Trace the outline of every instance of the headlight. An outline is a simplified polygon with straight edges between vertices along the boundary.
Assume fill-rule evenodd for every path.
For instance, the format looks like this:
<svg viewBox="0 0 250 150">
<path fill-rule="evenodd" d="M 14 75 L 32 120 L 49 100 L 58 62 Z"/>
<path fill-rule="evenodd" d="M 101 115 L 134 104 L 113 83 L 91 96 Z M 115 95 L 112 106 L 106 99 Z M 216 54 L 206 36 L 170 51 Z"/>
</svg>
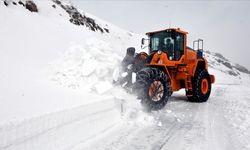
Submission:
<svg viewBox="0 0 250 150">
<path fill-rule="evenodd" d="M 160 50 L 156 52 L 160 55 L 162 54 L 162 51 Z"/>
</svg>

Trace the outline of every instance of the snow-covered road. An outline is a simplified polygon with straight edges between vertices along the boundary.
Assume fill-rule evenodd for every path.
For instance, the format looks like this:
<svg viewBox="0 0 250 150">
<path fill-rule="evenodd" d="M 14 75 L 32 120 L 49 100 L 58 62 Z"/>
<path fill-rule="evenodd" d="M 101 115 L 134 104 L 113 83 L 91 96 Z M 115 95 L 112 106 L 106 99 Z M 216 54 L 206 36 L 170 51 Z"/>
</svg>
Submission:
<svg viewBox="0 0 250 150">
<path fill-rule="evenodd" d="M 131 123 L 132 122 L 123 122 L 119 125 L 111 129 L 99 137 L 86 142 L 81 143 L 71 149 L 78 150 L 86 149 L 109 150 L 123 149 L 138 150 L 142 149 L 151 150 L 167 149 L 176 150 L 187 150 L 185 149 L 194 150 L 224 150 L 249 149 L 250 139 L 250 120 L 249 97 L 243 97 L 241 92 L 250 92 L 248 87 L 240 85 L 223 84 L 225 85 L 217 85 L 213 87 L 212 95 L 207 103 L 193 103 L 187 102 L 185 97 L 182 92 L 173 95 L 172 99 L 170 100 L 165 109 L 159 112 L 155 112 L 147 115 L 153 117 L 153 120 L 146 117 L 147 123 L 142 123 L 139 121 Z M 238 92 L 238 96 L 234 94 Z"/>
<path fill-rule="evenodd" d="M 143 112 L 139 102 L 135 100 L 133 96 L 125 93 L 120 93 L 121 89 L 113 89 L 108 95 L 120 94 L 120 97 L 114 96 L 102 96 L 102 100 L 70 109 L 53 113 L 23 121 L 17 124 L 10 124 L 1 128 L 0 127 L 1 149 L 12 150 L 20 149 L 18 150 L 34 149 L 38 150 L 51 149 L 82 150 L 88 149 L 101 150 L 114 150 L 119 149 L 142 150 L 157 150 L 161 149 L 182 150 L 221 150 L 250 149 L 250 119 L 249 98 L 245 93 L 250 93 L 250 89 L 244 85 L 230 84 L 218 84 L 213 87 L 212 94 L 207 103 L 191 103 L 187 101 L 183 91 L 174 94 L 164 109 L 158 112 L 147 113 Z M 121 113 L 121 105 L 123 109 L 124 113 Z M 121 104 L 121 99 L 125 100 Z"/>
<path fill-rule="evenodd" d="M 250 148 L 250 107 L 249 102 L 250 98 L 245 93 L 250 93 L 250 89 L 244 85 L 230 84 L 218 84 L 213 87 L 212 95 L 207 103 L 192 103 L 187 101 L 183 91 L 174 94 L 164 109 L 158 112 L 147 113 L 143 111 L 138 102 L 126 93 L 120 93 L 122 98 L 126 101 L 121 104 L 120 98 L 110 96 L 90 104 L 67 110 L 43 116 L 22 122 L 19 124 L 12 125 L 0 129 L 1 145 L 1 149 L 11 150 L 42 149 L 55 149 L 78 150 L 92 149 L 97 150 L 128 150 L 158 150 L 162 149 L 181 150 L 236 150 L 234 149 L 246 150 Z M 119 88 L 112 92 L 118 93 Z M 123 109 L 124 113 L 121 113 L 121 105 Z"/>
</svg>

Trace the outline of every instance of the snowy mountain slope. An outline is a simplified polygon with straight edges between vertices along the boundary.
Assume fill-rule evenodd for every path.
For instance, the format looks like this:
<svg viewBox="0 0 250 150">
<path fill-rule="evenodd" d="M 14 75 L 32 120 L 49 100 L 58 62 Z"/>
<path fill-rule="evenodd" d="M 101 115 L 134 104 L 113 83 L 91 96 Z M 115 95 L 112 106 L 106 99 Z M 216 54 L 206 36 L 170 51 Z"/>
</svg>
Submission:
<svg viewBox="0 0 250 150">
<path fill-rule="evenodd" d="M 210 63 L 210 72 L 215 74 L 216 80 L 210 100 L 203 104 L 196 104 L 187 102 L 183 92 L 176 93 L 169 102 L 166 108 L 161 111 L 150 114 L 144 113 L 139 103 L 134 96 L 127 93 L 120 88 L 112 86 L 112 71 L 124 55 L 127 47 L 134 46 L 140 52 L 140 35 L 128 32 L 102 20 L 90 14 L 85 13 L 63 2 L 58 5 L 58 1 L 42 0 L 34 1 L 39 12 L 31 12 L 17 1 L 8 0 L 9 6 L 5 6 L 4 1 L 0 1 L 0 39 L 1 43 L 0 58 L 1 77 L 0 91 L 0 149 L 43 149 L 169 149 L 248 149 L 250 144 L 249 137 L 250 118 L 249 99 L 247 95 L 250 91 L 245 83 L 249 82 L 249 71 L 235 64 L 215 53 L 210 52 L 205 53 Z M 108 28 L 108 32 L 101 32 L 100 28 L 104 30 Z M 78 25 L 79 21 L 83 21 L 83 25 Z"/>
<path fill-rule="evenodd" d="M 0 62 L 2 70 L 1 87 L 2 95 L 1 93 L 2 103 L 9 105 L 7 106 L 1 105 L 3 110 L 7 110 L 1 113 L 1 122 L 16 117 L 18 120 L 18 114 L 22 117 L 23 107 L 32 103 L 37 104 L 35 103 L 44 102 L 36 108 L 30 108 L 41 112 L 48 111 L 56 107 L 54 106 L 49 109 L 47 105 L 51 103 L 51 97 L 53 97 L 55 102 L 53 105 L 58 105 L 63 102 L 68 103 L 69 99 L 76 99 L 72 93 L 79 93 L 76 95 L 82 95 L 80 90 L 69 91 L 68 89 L 62 89 L 61 86 L 55 87 L 54 82 L 47 78 L 51 72 L 57 74 L 51 70 L 47 71 L 49 67 L 48 63 L 53 63 L 69 49 L 74 49 L 75 45 L 82 45 L 85 53 L 92 55 L 92 51 L 98 56 L 96 48 L 92 47 L 85 47 L 85 43 L 93 41 L 97 42 L 96 46 L 102 46 L 99 41 L 113 41 L 112 45 L 108 44 L 105 48 L 109 47 L 110 53 L 114 51 L 119 52 L 124 56 L 126 47 L 133 43 L 136 43 L 135 38 L 130 36 L 126 32 L 115 27 L 107 33 L 94 32 L 87 27 L 74 25 L 69 21 L 69 17 L 67 13 L 59 7 L 56 9 L 51 6 L 56 3 L 49 1 L 36 1 L 39 12 L 38 13 L 30 12 L 21 5 L 10 5 L 7 7 L 2 4 L 0 6 L 1 32 L 1 58 Z M 14 108 L 13 113 L 16 111 L 21 111 L 11 116 L 5 113 L 10 108 Z M 109 64 L 118 57 L 110 57 Z M 121 40 L 118 36 L 122 36 L 126 39 L 125 41 Z M 32 109 L 31 112 L 27 112 L 27 116 L 31 115 L 33 111 Z M 99 54 L 103 57 L 105 57 L 105 51 L 104 54 Z M 16 104 L 16 99 L 22 99 L 17 102 Z M 62 60 L 66 65 L 67 61 Z M 60 69 L 60 66 L 54 68 Z M 116 35 L 118 31 L 120 34 Z M 110 28 L 114 26 L 112 24 Z M 51 87 L 53 89 L 47 89 Z M 52 92 L 51 90 L 57 90 Z M 81 100 L 75 100 L 81 102 Z"/>
<path fill-rule="evenodd" d="M 240 83 L 244 82 L 249 83 L 250 71 L 243 66 L 240 65 L 236 63 L 234 63 L 224 57 L 223 56 L 222 54 L 218 53 L 211 52 L 209 51 L 205 51 L 205 57 L 208 59 L 209 63 L 209 68 L 210 66 L 211 70 L 215 70 L 221 73 L 223 73 L 227 75 L 232 78 L 231 81 L 232 79 L 231 83 L 235 82 L 236 83 Z M 224 82 L 225 82 L 225 78 L 224 80 L 222 79 L 221 81 Z M 219 83 L 221 83 L 220 81 L 220 80 L 219 79 Z M 228 82 L 230 82 L 229 80 Z"/>
</svg>

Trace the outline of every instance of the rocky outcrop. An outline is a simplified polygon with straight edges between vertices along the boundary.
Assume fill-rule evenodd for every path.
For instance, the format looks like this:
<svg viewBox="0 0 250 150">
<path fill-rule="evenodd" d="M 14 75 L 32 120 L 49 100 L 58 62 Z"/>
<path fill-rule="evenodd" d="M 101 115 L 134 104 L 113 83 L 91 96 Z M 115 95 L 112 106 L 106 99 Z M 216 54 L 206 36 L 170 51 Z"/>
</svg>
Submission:
<svg viewBox="0 0 250 150">
<path fill-rule="evenodd" d="M 85 26 L 89 28 L 90 30 L 95 31 L 100 31 L 102 33 L 109 33 L 109 29 L 105 28 L 103 28 L 95 22 L 95 20 L 80 13 L 77 8 L 74 7 L 74 6 L 62 3 L 60 0 L 53 0 L 53 2 L 62 8 L 68 13 L 70 17 L 69 21 L 74 24 L 80 26 Z"/>
<path fill-rule="evenodd" d="M 69 20 L 72 24 L 80 26 L 84 26 L 95 32 L 108 33 L 110 32 L 108 28 L 106 26 L 104 27 L 96 23 L 96 21 L 92 18 L 88 17 L 80 12 L 79 11 L 77 8 L 72 5 L 66 3 L 59 0 L 52 0 L 55 4 L 52 5 L 53 8 L 56 9 L 61 7 L 64 11 L 65 10 L 68 15 L 69 13 Z M 34 1 L 30 0 L 3 0 L 3 4 L 7 7 L 10 5 L 17 5 L 22 6 L 31 12 L 37 12 L 39 11 L 38 7 Z"/>
<path fill-rule="evenodd" d="M 226 73 L 233 76 L 240 76 L 241 73 L 244 73 L 250 75 L 250 71 L 246 68 L 245 67 L 235 63 L 233 63 L 222 55 L 223 54 L 218 53 L 214 53 L 209 51 L 204 51 L 206 56 L 208 56 L 210 58 L 209 61 L 209 66 L 216 69 Z M 223 66 L 227 68 L 228 69 L 222 70 L 224 69 L 219 69 L 221 68 L 217 66 Z"/>
<path fill-rule="evenodd" d="M 27 2 L 26 0 L 25 7 L 25 8 L 32 12 L 38 12 L 38 9 L 36 5 L 33 1 L 29 0 Z"/>
<path fill-rule="evenodd" d="M 241 72 L 248 74 L 250 74 L 250 71 L 246 68 L 245 67 L 238 64 L 235 64 L 235 66 L 233 66 L 234 68 Z"/>
<path fill-rule="evenodd" d="M 32 12 L 38 12 L 38 10 L 37 5 L 31 0 L 22 1 L 24 0 L 15 1 L 9 0 L 5 0 L 3 1 L 5 6 L 14 5 L 20 5 L 27 9 L 28 10 Z"/>
</svg>

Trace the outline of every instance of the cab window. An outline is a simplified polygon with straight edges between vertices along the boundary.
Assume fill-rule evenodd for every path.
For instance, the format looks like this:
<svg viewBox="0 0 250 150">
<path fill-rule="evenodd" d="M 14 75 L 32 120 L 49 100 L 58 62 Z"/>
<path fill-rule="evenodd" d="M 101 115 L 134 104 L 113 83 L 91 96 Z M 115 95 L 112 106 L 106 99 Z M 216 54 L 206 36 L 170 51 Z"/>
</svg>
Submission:
<svg viewBox="0 0 250 150">
<path fill-rule="evenodd" d="M 152 38 L 151 41 L 151 51 L 155 51 L 159 50 L 159 39 L 160 41 L 159 37 L 154 37 L 156 38 Z"/>
<path fill-rule="evenodd" d="M 169 60 L 179 60 L 184 53 L 184 34 L 172 31 L 173 32 L 160 32 L 152 34 L 150 38 L 150 54 L 152 51 L 156 51 L 160 50 L 166 52 L 168 56 Z"/>
<path fill-rule="evenodd" d="M 175 53 L 174 51 L 175 54 L 175 58 L 174 56 L 175 60 L 179 60 L 184 53 L 184 35 L 181 33 L 176 33 L 176 38 L 175 42 L 176 40 L 175 44 L 176 42 L 175 47 Z"/>
</svg>

